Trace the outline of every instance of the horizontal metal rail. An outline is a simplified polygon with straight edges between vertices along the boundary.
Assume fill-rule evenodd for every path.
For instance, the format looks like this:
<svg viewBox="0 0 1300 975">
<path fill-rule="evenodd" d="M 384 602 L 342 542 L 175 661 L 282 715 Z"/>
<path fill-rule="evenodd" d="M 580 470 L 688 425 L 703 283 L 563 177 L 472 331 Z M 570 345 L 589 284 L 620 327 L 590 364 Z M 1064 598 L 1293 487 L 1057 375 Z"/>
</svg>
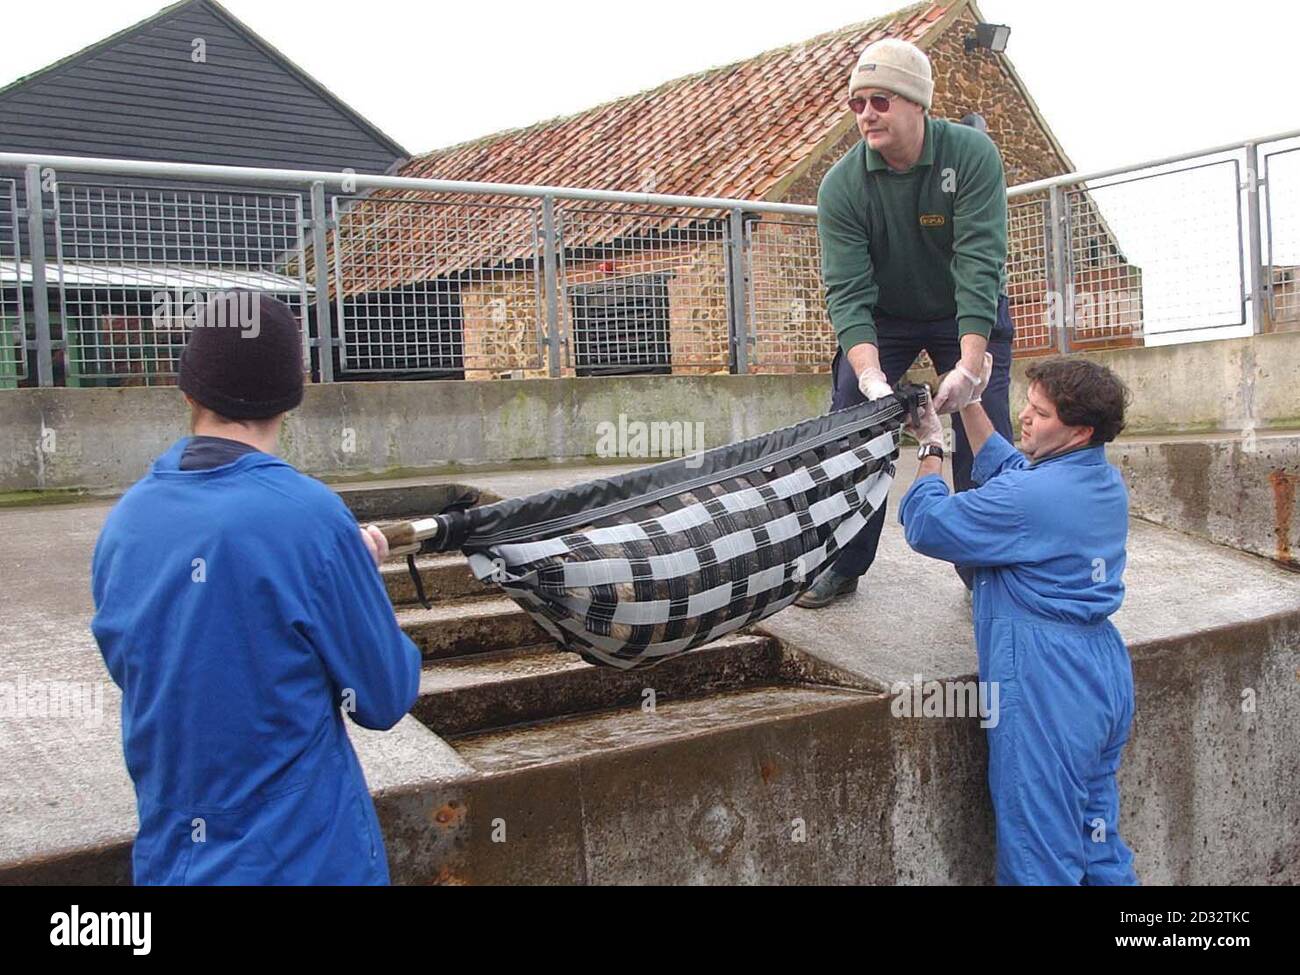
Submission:
<svg viewBox="0 0 1300 975">
<path fill-rule="evenodd" d="M 669 206 L 688 206 L 805 215 L 816 215 L 816 206 L 729 198 L 700 197 L 621 191 L 599 190 L 537 184 L 516 184 L 375 175 L 336 171 L 312 171 L 56 155 L 52 154 L 0 152 L 0 167 L 21 167 L 32 164 L 89 173 L 227 182 L 245 185 L 287 185 L 304 186 L 320 180 L 328 188 L 351 192 L 364 189 L 388 189 L 526 197 L 545 197 L 607 203 L 630 203 Z M 1017 197 L 1060 186 L 1065 186 L 1262 144 L 1300 137 L 1300 129 L 1291 129 L 1104 169 L 1073 172 L 1009 187 L 1008 196 Z"/>
<path fill-rule="evenodd" d="M 223 182 L 241 185 L 307 186 L 320 180 L 327 189 L 351 193 L 365 189 L 452 193 L 535 198 L 546 197 L 594 202 L 719 209 L 741 208 L 751 212 L 816 215 L 816 206 L 725 198 L 699 197 L 527 184 L 514 184 L 373 175 L 338 171 L 311 171 L 69 156 L 34 153 L 0 153 L 0 168 L 32 165 L 85 173 Z"/>
<path fill-rule="evenodd" d="M 1008 196 L 1012 198 L 1058 187 L 1071 185 L 1175 163 L 1204 156 L 1244 149 L 1249 146 L 1280 141 L 1293 138 L 1300 138 L 1300 128 L 1282 132 L 1184 152 L 1131 164 L 1086 172 L 1079 171 L 1016 185 L 1008 189 Z"/>
</svg>

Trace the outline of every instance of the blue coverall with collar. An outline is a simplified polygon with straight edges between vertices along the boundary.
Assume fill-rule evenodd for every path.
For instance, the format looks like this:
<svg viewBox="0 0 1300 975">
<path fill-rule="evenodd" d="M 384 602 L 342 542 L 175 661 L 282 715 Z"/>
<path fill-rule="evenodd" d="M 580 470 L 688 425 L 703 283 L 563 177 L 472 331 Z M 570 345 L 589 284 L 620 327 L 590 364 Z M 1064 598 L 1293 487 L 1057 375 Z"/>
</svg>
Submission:
<svg viewBox="0 0 1300 975">
<path fill-rule="evenodd" d="M 185 469 L 182 464 L 190 438 L 182 438 L 123 496 L 108 517 L 92 557 L 93 631 L 110 674 L 121 689 L 124 762 L 135 786 L 139 827 L 132 854 L 135 885 L 371 885 L 391 882 L 386 853 L 374 803 L 343 719 L 374 730 L 392 728 L 416 700 L 421 672 L 421 653 L 400 628 L 379 574 L 349 510 L 335 492 L 272 455 L 254 450 L 212 469 Z"/>
<path fill-rule="evenodd" d="M 902 500 L 899 517 L 909 545 L 919 553 L 975 569 L 973 608 L 980 681 L 999 683 L 999 715 L 988 728 L 989 782 L 996 820 L 996 880 L 1003 884 L 1136 884 L 1132 854 L 1118 833 L 1119 801 L 1116 776 L 1134 712 L 1133 674 L 1126 645 L 1109 618 L 1122 603 L 1128 520 L 1128 495 L 1119 471 L 1106 461 L 1103 445 L 1079 447 L 1032 463 L 1006 439 L 995 431 L 975 457 L 971 476 L 977 488 L 952 495 L 941 475 L 919 477 Z"/>
</svg>

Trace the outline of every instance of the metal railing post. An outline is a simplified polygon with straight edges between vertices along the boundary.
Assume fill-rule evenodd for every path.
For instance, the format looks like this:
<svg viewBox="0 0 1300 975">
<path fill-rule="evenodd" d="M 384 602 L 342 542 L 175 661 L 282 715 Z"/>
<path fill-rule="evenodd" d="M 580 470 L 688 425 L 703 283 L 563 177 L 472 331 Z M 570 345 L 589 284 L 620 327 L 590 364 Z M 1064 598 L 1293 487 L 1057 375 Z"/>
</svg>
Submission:
<svg viewBox="0 0 1300 975">
<path fill-rule="evenodd" d="M 32 292 L 34 313 L 38 384 L 43 387 L 53 386 L 52 344 L 51 340 L 48 287 L 46 276 L 44 223 L 47 213 L 44 204 L 40 167 L 34 164 L 25 167 L 25 195 L 32 274 Z M 65 321 L 64 325 L 65 335 L 68 326 Z"/>
<path fill-rule="evenodd" d="M 746 290 L 747 253 L 745 246 L 744 212 L 739 208 L 734 208 L 729 211 L 728 226 L 728 258 L 726 279 L 726 302 L 728 313 L 728 329 L 731 348 L 731 363 L 733 374 L 747 374 L 749 370 L 749 335 Z"/>
<path fill-rule="evenodd" d="M 542 202 L 543 224 L 543 250 L 546 320 L 546 336 L 548 355 L 548 376 L 558 378 L 561 374 L 559 319 L 558 254 L 555 209 L 555 196 L 545 195 Z"/>
<path fill-rule="evenodd" d="M 1245 146 L 1246 164 L 1246 179 L 1244 188 L 1246 193 L 1248 249 L 1248 285 L 1251 304 L 1251 322 L 1253 335 L 1264 332 L 1269 315 L 1265 315 L 1262 248 L 1258 186 L 1262 183 L 1259 177 L 1257 144 L 1248 142 Z"/>
<path fill-rule="evenodd" d="M 313 269 L 315 281 L 315 303 L 317 315 L 318 355 L 320 381 L 327 384 L 334 381 L 333 355 L 334 345 L 329 289 L 327 250 L 327 231 L 329 219 L 326 207 L 325 186 L 323 181 L 317 180 L 311 184 L 311 213 L 310 222 L 312 235 Z"/>
<path fill-rule="evenodd" d="M 1053 321 L 1057 351 L 1063 354 L 1070 350 L 1069 332 L 1074 323 L 1071 297 L 1070 264 L 1068 251 L 1069 237 L 1067 222 L 1067 208 L 1063 187 L 1053 185 L 1049 191 L 1050 200 L 1049 205 L 1051 252 L 1051 260 L 1049 265 L 1048 292 L 1056 295 Z"/>
</svg>

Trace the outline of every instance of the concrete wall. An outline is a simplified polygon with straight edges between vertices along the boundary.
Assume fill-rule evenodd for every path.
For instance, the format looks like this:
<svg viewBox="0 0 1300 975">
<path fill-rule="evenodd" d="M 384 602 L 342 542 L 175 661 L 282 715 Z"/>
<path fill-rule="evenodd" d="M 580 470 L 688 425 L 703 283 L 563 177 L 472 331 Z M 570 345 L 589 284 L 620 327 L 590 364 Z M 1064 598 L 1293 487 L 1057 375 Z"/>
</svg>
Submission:
<svg viewBox="0 0 1300 975">
<path fill-rule="evenodd" d="M 313 386 L 286 425 L 282 451 L 288 460 L 311 474 L 334 478 L 459 471 L 481 467 L 575 462 L 597 456 L 601 424 L 629 421 L 702 424 L 703 447 L 718 446 L 823 413 L 829 404 L 829 379 L 824 373 L 750 376 L 661 376 L 481 382 L 353 383 Z M 1118 372 L 1133 392 L 1126 437 L 1111 448 L 1112 458 L 1128 475 L 1138 515 L 1271 557 L 1300 545 L 1293 485 L 1300 472 L 1300 442 L 1285 435 L 1300 428 L 1300 333 L 1276 333 L 1251 338 L 1088 353 Z M 122 490 L 145 472 L 152 459 L 185 432 L 186 411 L 175 388 L 0 390 L 0 492 L 58 489 Z M 1013 365 L 1013 416 L 1025 400 L 1024 370 L 1032 360 L 1017 360 Z M 1201 437 L 1200 445 L 1177 443 L 1185 433 Z M 1216 438 L 1239 446 L 1207 444 Z"/>
<path fill-rule="evenodd" d="M 303 405 L 289 416 L 281 441 L 282 455 L 305 472 L 330 477 L 391 475 L 420 472 L 452 472 L 478 467 L 571 462 L 598 456 L 603 423 L 618 424 L 621 413 L 628 422 L 697 424 L 705 448 L 744 439 L 825 412 L 830 403 L 826 376 L 718 376 L 698 377 L 664 376 L 482 382 L 343 383 L 308 387 Z M 122 490 L 145 473 L 150 462 L 186 431 L 187 411 L 176 388 L 115 388 L 0 390 L 0 492 L 77 488 L 108 492 Z"/>
<path fill-rule="evenodd" d="M 1129 489 L 1132 513 L 1147 520 L 1274 560 L 1287 567 L 1300 568 L 1300 514 L 1295 487 L 1300 479 L 1300 388 L 1294 380 L 1300 373 L 1300 333 L 1290 332 L 1236 339 L 1088 353 L 1089 357 L 1115 370 L 1133 392 L 1125 435 L 1107 448 L 1108 458 L 1122 470 Z M 1026 399 L 1025 371 L 1033 360 L 1014 362 L 1011 402 L 1014 417 Z"/>
<path fill-rule="evenodd" d="M 1241 338 L 1082 353 L 1116 371 L 1132 391 L 1126 435 L 1154 436 L 1166 434 L 1228 432 L 1237 435 L 1251 429 L 1300 429 L 1300 333 L 1290 332 Z M 1029 359 L 1014 362 L 1012 393 L 1013 415 L 1025 401 L 1024 371 L 1035 360 Z"/>
<path fill-rule="evenodd" d="M 1297 507 L 1297 484 L 1300 480 L 1300 435 L 1264 433 L 1247 438 L 1200 437 L 1169 440 L 1142 439 L 1118 441 L 1107 448 L 1108 458 L 1123 472 L 1129 491 L 1131 512 L 1141 518 L 1274 560 L 1284 566 L 1300 570 L 1300 511 Z"/>
<path fill-rule="evenodd" d="M 396 883 L 758 883 L 979 884 L 993 881 L 993 825 L 985 777 L 988 750 L 977 720 L 896 719 L 885 694 L 793 718 L 686 739 L 656 748 L 623 748 L 583 759 L 377 799 Z M 1137 869 L 1144 884 L 1293 884 L 1300 881 L 1300 797 L 1296 789 L 1300 768 L 1291 717 L 1300 703 L 1300 684 L 1291 672 L 1300 643 L 1300 615 L 1292 613 L 1183 639 L 1132 645 L 1138 711 L 1120 775 L 1120 832 L 1137 853 Z M 528 823 L 521 841 L 493 843 L 490 824 L 495 816 Z M 806 842 L 791 841 L 794 818 L 806 822 Z M 1249 709 L 1239 706 L 1247 689 L 1252 692 Z"/>
</svg>

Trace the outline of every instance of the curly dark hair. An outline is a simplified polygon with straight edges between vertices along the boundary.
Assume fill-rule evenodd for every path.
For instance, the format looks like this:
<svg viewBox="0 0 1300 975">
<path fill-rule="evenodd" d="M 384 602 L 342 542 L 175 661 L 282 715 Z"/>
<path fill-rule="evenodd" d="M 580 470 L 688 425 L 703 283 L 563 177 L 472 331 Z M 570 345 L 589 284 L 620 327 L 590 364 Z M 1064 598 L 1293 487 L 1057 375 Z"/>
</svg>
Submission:
<svg viewBox="0 0 1300 975">
<path fill-rule="evenodd" d="M 1093 430 L 1090 445 L 1109 443 L 1125 428 L 1124 412 L 1131 398 L 1128 388 L 1111 369 L 1085 358 L 1061 356 L 1035 362 L 1027 368 L 1025 375 L 1030 384 L 1037 383 L 1040 389 L 1053 404 L 1062 423 L 1072 426 L 1091 426 Z"/>
</svg>

